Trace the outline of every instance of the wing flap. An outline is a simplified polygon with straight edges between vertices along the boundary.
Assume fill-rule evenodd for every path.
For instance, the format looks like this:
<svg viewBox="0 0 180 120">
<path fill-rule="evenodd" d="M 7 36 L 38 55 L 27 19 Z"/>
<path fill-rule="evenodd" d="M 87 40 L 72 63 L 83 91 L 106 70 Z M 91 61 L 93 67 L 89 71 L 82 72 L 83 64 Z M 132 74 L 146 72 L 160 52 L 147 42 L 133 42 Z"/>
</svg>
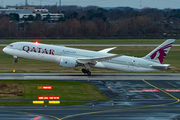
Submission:
<svg viewBox="0 0 180 120">
<path fill-rule="evenodd" d="M 110 59 L 118 57 L 121 56 L 123 56 L 125 54 L 121 54 L 117 55 L 107 56 L 102 57 L 88 58 L 80 58 L 76 60 L 80 63 L 84 63 L 82 64 L 87 63 L 93 63 L 100 62 L 108 60 L 112 60 Z"/>
</svg>

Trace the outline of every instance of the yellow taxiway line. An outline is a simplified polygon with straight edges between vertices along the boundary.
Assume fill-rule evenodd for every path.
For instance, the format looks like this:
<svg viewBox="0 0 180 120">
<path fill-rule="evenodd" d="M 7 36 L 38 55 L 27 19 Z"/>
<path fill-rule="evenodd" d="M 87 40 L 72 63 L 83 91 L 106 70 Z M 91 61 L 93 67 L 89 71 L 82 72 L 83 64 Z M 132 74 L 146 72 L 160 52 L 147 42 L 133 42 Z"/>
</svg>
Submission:
<svg viewBox="0 0 180 120">
<path fill-rule="evenodd" d="M 156 89 L 160 90 L 160 91 L 165 93 L 166 94 L 170 96 L 176 100 L 175 102 L 165 103 L 165 104 L 151 105 L 146 106 L 134 107 L 129 108 L 117 109 L 111 110 L 99 111 L 93 112 L 83 113 L 71 115 L 66 116 L 62 118 L 59 119 L 61 120 L 73 117 L 84 115 L 95 114 L 99 113 L 114 112 L 122 111 L 127 110 L 138 109 L 142 108 L 146 108 L 150 107 L 159 106 L 166 105 L 175 104 L 179 102 L 180 102 L 180 99 L 177 98 L 169 93 L 168 93 L 160 88 L 157 87 L 151 84 L 143 79 L 142 80 L 142 81 L 155 88 Z"/>
</svg>

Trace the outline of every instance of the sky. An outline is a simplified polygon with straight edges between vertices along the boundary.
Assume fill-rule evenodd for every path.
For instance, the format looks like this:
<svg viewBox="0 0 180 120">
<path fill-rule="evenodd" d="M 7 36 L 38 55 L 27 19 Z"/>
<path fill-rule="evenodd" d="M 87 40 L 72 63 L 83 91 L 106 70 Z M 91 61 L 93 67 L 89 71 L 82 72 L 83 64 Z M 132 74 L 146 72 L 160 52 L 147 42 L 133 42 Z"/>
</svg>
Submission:
<svg viewBox="0 0 180 120">
<path fill-rule="evenodd" d="M 64 5 L 70 5 L 85 6 L 93 5 L 101 7 L 128 7 L 139 8 L 139 9 L 147 7 L 154 8 L 164 9 L 165 8 L 180 8 L 180 0 L 61 0 L 61 4 Z M 28 0 L 28 4 L 33 5 L 55 5 L 57 1 L 58 5 L 59 5 L 59 0 Z M 0 5 L 4 7 L 7 5 L 23 5 L 25 4 L 25 0 L 0 0 Z"/>
</svg>

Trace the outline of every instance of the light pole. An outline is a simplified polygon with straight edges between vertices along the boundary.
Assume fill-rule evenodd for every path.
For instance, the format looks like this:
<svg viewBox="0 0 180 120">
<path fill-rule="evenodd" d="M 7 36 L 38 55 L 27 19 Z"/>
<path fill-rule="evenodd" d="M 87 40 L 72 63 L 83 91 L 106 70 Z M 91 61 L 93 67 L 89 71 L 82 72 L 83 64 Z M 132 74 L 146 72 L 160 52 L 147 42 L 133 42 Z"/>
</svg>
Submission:
<svg viewBox="0 0 180 120">
<path fill-rule="evenodd" d="M 11 37 L 11 25 L 12 21 L 9 21 L 9 37 Z"/>
<path fill-rule="evenodd" d="M 59 6 L 61 6 L 61 0 L 59 0 Z"/>
<path fill-rule="evenodd" d="M 16 25 L 17 28 L 16 29 L 16 39 L 18 35 L 19 23 L 16 23 L 17 27 Z"/>
</svg>

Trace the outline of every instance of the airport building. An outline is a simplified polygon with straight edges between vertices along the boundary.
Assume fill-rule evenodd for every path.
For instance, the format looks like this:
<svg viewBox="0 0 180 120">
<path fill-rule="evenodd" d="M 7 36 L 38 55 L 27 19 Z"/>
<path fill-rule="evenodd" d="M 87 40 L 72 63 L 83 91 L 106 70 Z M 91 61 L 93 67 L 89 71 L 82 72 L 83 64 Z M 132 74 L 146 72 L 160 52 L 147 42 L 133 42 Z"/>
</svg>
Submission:
<svg viewBox="0 0 180 120">
<path fill-rule="evenodd" d="M 9 14 L 14 13 L 18 14 L 20 19 L 25 18 L 26 18 L 30 15 L 34 16 L 35 18 L 37 14 L 40 14 L 41 16 L 42 21 L 45 17 L 50 16 L 50 20 L 59 20 L 59 18 L 64 17 L 64 14 L 60 13 L 49 13 L 49 10 L 45 9 L 35 9 L 35 7 L 9 7 L 6 9 L 0 9 L 0 14 Z"/>
</svg>

